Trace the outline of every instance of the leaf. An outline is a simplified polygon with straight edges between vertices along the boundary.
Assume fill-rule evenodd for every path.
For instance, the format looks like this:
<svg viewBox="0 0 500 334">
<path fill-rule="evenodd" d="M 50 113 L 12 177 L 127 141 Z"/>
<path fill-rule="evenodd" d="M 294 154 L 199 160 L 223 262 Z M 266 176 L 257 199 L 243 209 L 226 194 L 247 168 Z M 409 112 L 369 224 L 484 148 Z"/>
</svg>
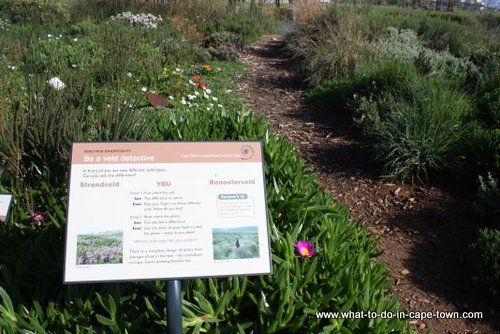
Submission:
<svg viewBox="0 0 500 334">
<path fill-rule="evenodd" d="M 200 307 L 203 312 L 211 315 L 212 317 L 214 313 L 214 310 L 211 304 L 200 292 L 196 291 L 193 291 L 194 295 Z"/>
<path fill-rule="evenodd" d="M 109 327 L 112 328 L 116 326 L 116 324 L 114 320 L 107 318 L 99 314 L 97 314 L 96 317 L 99 322 L 100 323 Z"/>
<path fill-rule="evenodd" d="M 356 300 L 357 299 L 357 295 L 353 295 L 352 297 L 347 300 L 339 311 L 340 312 L 349 312 L 347 311 L 351 310 L 352 306 Z"/>
<path fill-rule="evenodd" d="M 229 294 L 228 293 L 224 293 L 222 297 L 223 298 L 220 298 L 215 310 L 214 315 L 214 317 L 216 317 L 220 314 L 224 314 L 226 312 L 224 312 L 227 307 L 228 302 L 229 298 Z"/>
<path fill-rule="evenodd" d="M 318 258 L 316 256 L 313 261 L 311 265 L 307 267 L 307 274 L 303 281 L 302 285 L 303 287 L 307 284 L 313 279 L 315 274 L 316 274 L 316 270 L 318 262 Z"/>
<path fill-rule="evenodd" d="M 340 329 L 340 333 L 343 334 L 352 334 L 352 332 L 347 328 L 342 326 Z"/>
<path fill-rule="evenodd" d="M 144 303 L 145 301 L 147 311 L 148 311 L 157 318 L 161 318 L 160 316 L 153 307 L 148 298 L 146 297 L 144 297 Z"/>
<path fill-rule="evenodd" d="M 17 319 L 15 311 L 11 300 L 7 292 L 1 287 L 0 288 L 0 297 L 1 295 L 3 301 L 3 305 L 0 305 L 0 313 L 2 313 L 6 315 L 9 319 L 17 323 Z"/>
</svg>

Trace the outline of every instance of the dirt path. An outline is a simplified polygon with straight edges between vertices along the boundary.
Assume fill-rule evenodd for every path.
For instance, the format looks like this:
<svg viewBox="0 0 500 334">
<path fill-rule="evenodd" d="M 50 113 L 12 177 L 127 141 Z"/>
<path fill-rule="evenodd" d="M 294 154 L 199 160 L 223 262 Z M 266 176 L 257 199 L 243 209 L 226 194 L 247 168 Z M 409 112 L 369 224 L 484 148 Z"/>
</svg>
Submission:
<svg viewBox="0 0 500 334">
<path fill-rule="evenodd" d="M 412 320 L 412 328 L 422 334 L 431 328 L 434 333 L 500 333 L 500 311 L 483 300 L 471 287 L 463 258 L 465 249 L 476 232 L 468 221 L 470 199 L 457 196 L 449 191 L 432 187 L 414 187 L 384 182 L 379 176 L 370 157 L 368 144 L 356 133 L 349 115 L 340 115 L 332 110 L 314 111 L 307 107 L 304 95 L 305 85 L 302 77 L 295 72 L 293 63 L 282 49 L 283 43 L 281 36 L 264 36 L 260 41 L 246 48 L 240 58 L 249 65 L 249 75 L 239 88 L 247 105 L 256 113 L 264 115 L 275 131 L 285 136 L 295 147 L 296 151 L 318 175 L 324 188 L 349 207 L 352 218 L 363 220 L 371 233 L 379 238 L 381 250 L 385 252 L 378 260 L 386 263 L 393 281 L 392 288 L 407 311 L 417 312 L 478 311 L 483 312 L 483 320 L 441 319 Z"/>
</svg>

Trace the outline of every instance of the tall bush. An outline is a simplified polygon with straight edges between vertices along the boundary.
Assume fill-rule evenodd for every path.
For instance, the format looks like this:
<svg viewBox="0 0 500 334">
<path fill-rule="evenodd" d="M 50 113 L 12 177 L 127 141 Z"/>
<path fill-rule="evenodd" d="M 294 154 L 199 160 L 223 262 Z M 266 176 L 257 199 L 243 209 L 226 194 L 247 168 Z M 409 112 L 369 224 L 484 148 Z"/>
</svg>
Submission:
<svg viewBox="0 0 500 334">
<path fill-rule="evenodd" d="M 360 26 L 360 17 L 357 13 L 334 7 L 315 19 L 305 22 L 294 31 L 288 35 L 286 40 L 288 48 L 296 59 L 300 62 L 302 71 L 306 74 L 308 83 L 313 86 L 327 80 L 344 78 L 353 73 L 358 65 L 373 54 L 367 43 L 364 33 Z"/>
<path fill-rule="evenodd" d="M 491 299 L 498 304 L 500 304 L 500 292 L 497 284 L 500 279 L 500 231 L 494 228 L 484 228 L 479 230 L 477 238 L 469 247 L 470 255 L 469 253 L 470 274 L 475 285 L 480 289 L 488 293 Z"/>
<path fill-rule="evenodd" d="M 12 23 L 33 23 L 39 25 L 63 25 L 70 20 L 70 15 L 67 1 L 59 0 L 0 0 L 0 11 L 3 15 L 7 15 Z"/>
</svg>

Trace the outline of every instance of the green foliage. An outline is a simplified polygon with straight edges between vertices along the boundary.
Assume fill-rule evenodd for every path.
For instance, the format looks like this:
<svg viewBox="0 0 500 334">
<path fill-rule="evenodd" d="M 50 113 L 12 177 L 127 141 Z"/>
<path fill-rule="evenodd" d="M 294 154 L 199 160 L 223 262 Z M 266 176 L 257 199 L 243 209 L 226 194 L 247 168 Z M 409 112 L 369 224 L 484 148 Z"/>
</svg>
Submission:
<svg viewBox="0 0 500 334">
<path fill-rule="evenodd" d="M 476 50 L 485 47 L 488 49 L 498 50 L 499 37 L 497 31 L 498 27 L 494 18 L 489 20 L 487 15 L 472 15 L 466 16 L 462 13 L 446 13 L 391 7 L 367 7 L 359 9 L 364 13 L 363 21 L 367 35 L 372 39 L 375 39 L 382 34 L 387 27 L 394 27 L 398 29 L 410 29 L 417 33 L 424 46 L 431 49 L 441 51 L 448 50 L 453 55 L 457 57 L 462 57 L 467 56 Z"/>
<path fill-rule="evenodd" d="M 339 112 L 354 112 L 356 120 L 368 136 L 374 136 L 373 147 L 385 167 L 387 176 L 412 182 L 424 182 L 429 174 L 449 167 L 460 178 L 498 170 L 500 163 L 500 141 L 498 123 L 500 72 L 500 58 L 497 53 L 498 41 L 490 26 L 484 25 L 472 18 L 447 19 L 440 15 L 436 17 L 417 11 L 406 14 L 383 8 L 340 6 L 329 11 L 316 20 L 300 26 L 289 38 L 289 47 L 300 61 L 308 80 L 314 86 L 308 94 L 311 104 Z M 338 39 L 345 31 L 349 42 Z M 465 42 L 459 49 L 453 41 Z"/>
<path fill-rule="evenodd" d="M 123 81 L 128 73 L 143 73 L 158 72 L 162 66 L 164 54 L 161 45 L 151 36 L 162 32 L 156 30 L 150 31 L 145 31 L 138 27 L 131 26 L 127 23 L 118 21 L 113 21 L 102 25 L 100 30 L 95 37 L 99 42 L 100 45 L 106 46 L 103 59 L 98 65 L 94 67 L 94 74 L 96 81 L 101 83 L 110 82 Z"/>
<path fill-rule="evenodd" d="M 69 21 L 69 10 L 67 5 L 67 1 L 59 0 L 0 0 L 0 12 L 5 13 L 12 23 L 29 23 L 51 25 L 62 25 Z"/>
<path fill-rule="evenodd" d="M 228 47 L 232 47 L 236 49 L 241 49 L 243 46 L 243 40 L 241 36 L 235 33 L 229 32 L 219 32 L 210 35 L 205 38 L 203 42 L 205 48 L 213 47 L 215 48 Z"/>
<path fill-rule="evenodd" d="M 416 65 L 422 73 L 430 75 L 438 75 L 449 78 L 458 77 L 464 77 L 469 73 L 476 70 L 473 64 L 467 59 L 454 57 L 448 50 L 436 51 L 427 48 L 423 48 L 420 53 L 416 61 Z"/>
<path fill-rule="evenodd" d="M 453 83 L 433 77 L 422 77 L 413 65 L 394 62 L 382 62 L 359 67 L 357 74 L 348 79 L 328 82 L 311 91 L 308 96 L 319 105 L 336 105 L 338 112 L 346 111 L 353 112 L 357 123 L 363 130 L 366 135 L 373 137 L 373 147 L 384 168 L 387 177 L 411 182 L 425 182 L 428 176 L 445 168 L 453 168 L 458 162 L 458 149 L 463 139 L 463 120 L 474 108 L 466 95 L 455 87 Z"/>
<path fill-rule="evenodd" d="M 468 77 L 468 82 L 469 88 L 475 95 L 476 108 L 467 118 L 469 122 L 465 136 L 465 148 L 467 151 L 467 155 L 471 157 L 471 166 L 474 174 L 485 174 L 490 171 L 494 171 L 497 175 L 500 170 L 500 88 L 500 53 L 495 53 L 485 49 L 481 49 L 473 54 L 472 58 L 477 67 L 477 71 L 471 72 Z"/>
<path fill-rule="evenodd" d="M 485 217 L 491 217 L 494 219 L 500 217 L 500 190 L 497 179 L 496 180 L 490 172 L 485 179 L 481 174 L 478 178 L 479 180 L 479 188 L 474 205 L 474 211 Z"/>
<path fill-rule="evenodd" d="M 231 32 L 236 34 L 242 36 L 245 43 L 249 43 L 255 40 L 263 34 L 273 32 L 275 29 L 275 22 L 272 13 L 268 14 L 261 9 L 254 6 L 248 7 L 243 7 L 243 6 L 236 9 L 228 8 L 224 11 L 217 12 L 213 17 L 207 17 L 205 13 L 200 17 L 206 17 L 204 21 L 198 20 L 194 20 L 201 31 L 208 35 L 219 32 Z"/>
<path fill-rule="evenodd" d="M 40 73 L 61 73 L 68 69 L 81 69 L 85 67 L 90 68 L 94 67 L 101 62 L 104 55 L 104 51 L 100 45 L 88 38 L 80 38 L 68 39 L 57 36 L 48 35 L 51 37 L 44 38 L 34 42 L 30 46 L 25 55 L 24 66 L 24 71 L 31 74 Z"/>
<path fill-rule="evenodd" d="M 238 51 L 242 49 L 243 45 L 243 37 L 235 33 L 229 32 L 218 32 L 207 36 L 203 41 L 204 48 L 208 48 L 208 51 L 212 59 L 221 60 L 232 61 L 236 60 L 239 56 Z"/>
<path fill-rule="evenodd" d="M 71 6 L 71 16 L 73 22 L 78 22 L 88 20 L 97 22 L 106 21 L 112 16 L 131 10 L 134 11 L 139 8 L 137 1 L 131 0 L 114 0 L 110 1 L 88 0 L 73 0 Z"/>
<path fill-rule="evenodd" d="M 360 26 L 361 16 L 357 13 L 332 7 L 322 15 L 301 25 L 286 38 L 287 46 L 297 60 L 301 61 L 301 69 L 306 74 L 308 82 L 313 86 L 326 80 L 346 78 L 355 71 L 358 65 L 364 60 L 372 56 L 374 52 L 368 46 L 364 33 Z"/>
<path fill-rule="evenodd" d="M 488 293 L 491 299 L 498 304 L 500 303 L 500 292 L 498 288 L 498 282 L 500 279 L 500 231 L 494 228 L 485 228 L 479 230 L 478 237 L 469 247 L 470 252 L 469 257 L 470 271 L 473 281 L 478 288 Z"/>
<path fill-rule="evenodd" d="M 371 113 L 375 126 L 372 130 L 377 140 L 375 147 L 379 158 L 383 163 L 388 177 L 413 182 L 427 182 L 429 172 L 437 172 L 450 165 L 454 159 L 453 153 L 460 141 L 461 121 L 460 116 L 470 108 L 469 104 L 459 93 L 449 90 L 444 91 L 437 85 L 431 83 L 431 87 L 419 86 L 411 98 L 396 94 L 386 92 L 367 103 L 360 105 L 358 111 L 363 115 Z"/>
<path fill-rule="evenodd" d="M 449 78 L 459 77 L 465 79 L 466 75 L 476 69 L 474 65 L 466 58 L 459 58 L 452 55 L 447 49 L 440 51 L 424 47 L 413 30 L 403 29 L 399 31 L 395 28 L 389 27 L 385 38 L 381 39 L 379 43 L 379 56 L 383 59 L 388 59 L 406 63 L 415 63 L 420 72 L 426 75 L 438 75 Z"/>
<path fill-rule="evenodd" d="M 381 39 L 380 44 L 380 53 L 383 58 L 390 59 L 401 62 L 412 63 L 418 58 L 422 48 L 421 42 L 413 31 L 408 29 L 399 30 L 393 27 L 388 27 L 385 38 Z"/>
</svg>

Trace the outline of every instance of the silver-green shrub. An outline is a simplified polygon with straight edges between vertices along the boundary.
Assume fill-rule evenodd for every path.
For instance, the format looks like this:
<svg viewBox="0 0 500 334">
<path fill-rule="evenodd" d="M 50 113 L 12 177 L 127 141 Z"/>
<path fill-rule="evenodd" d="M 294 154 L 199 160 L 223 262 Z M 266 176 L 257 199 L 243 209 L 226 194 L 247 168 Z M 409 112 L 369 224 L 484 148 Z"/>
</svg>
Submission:
<svg viewBox="0 0 500 334">
<path fill-rule="evenodd" d="M 438 75 L 446 77 L 464 77 L 475 68 L 474 64 L 467 58 L 460 58 L 451 54 L 448 49 L 439 51 L 425 47 L 413 30 L 407 29 L 403 29 L 399 30 L 393 27 L 389 27 L 386 31 L 386 36 L 377 42 L 378 55 L 381 59 L 388 60 L 394 60 L 405 63 L 411 63 L 416 65 L 420 72 L 426 75 Z"/>
<path fill-rule="evenodd" d="M 432 75 L 439 75 L 447 77 L 464 76 L 476 67 L 474 65 L 468 58 L 459 58 L 452 55 L 448 50 L 438 51 L 426 48 L 423 48 L 418 56 L 416 60 L 416 65 L 422 73 Z"/>
<path fill-rule="evenodd" d="M 421 43 L 414 31 L 407 29 L 403 29 L 399 30 L 393 27 L 389 27 L 386 31 L 386 36 L 380 40 L 378 44 L 379 56 L 385 59 L 390 59 L 408 63 L 414 62 L 418 57 L 423 48 Z"/>
</svg>

